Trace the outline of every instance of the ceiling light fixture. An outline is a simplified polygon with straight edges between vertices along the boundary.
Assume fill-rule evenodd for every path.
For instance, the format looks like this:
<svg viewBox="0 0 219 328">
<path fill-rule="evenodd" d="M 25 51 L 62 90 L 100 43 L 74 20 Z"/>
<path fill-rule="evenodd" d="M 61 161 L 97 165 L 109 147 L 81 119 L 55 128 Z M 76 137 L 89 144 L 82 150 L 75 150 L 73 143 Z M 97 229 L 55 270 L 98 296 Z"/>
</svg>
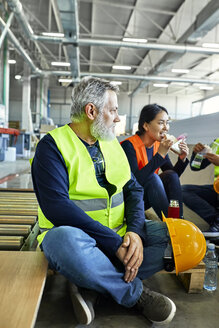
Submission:
<svg viewBox="0 0 219 328">
<path fill-rule="evenodd" d="M 10 64 L 15 64 L 16 62 L 17 61 L 13 59 L 9 59 L 8 62 Z"/>
<path fill-rule="evenodd" d="M 171 85 L 182 86 L 187 86 L 190 84 L 186 82 L 171 82 Z"/>
<path fill-rule="evenodd" d="M 66 62 L 51 62 L 51 65 L 54 66 L 62 66 L 69 67 L 70 65 L 70 63 Z"/>
<path fill-rule="evenodd" d="M 171 70 L 173 73 L 189 73 L 189 70 L 187 69 L 179 69 L 176 68 Z"/>
<path fill-rule="evenodd" d="M 142 43 L 146 43 L 149 41 L 147 39 L 143 39 L 133 38 L 125 37 L 124 36 L 123 41 L 130 42 L 137 42 Z"/>
<path fill-rule="evenodd" d="M 120 81 L 111 81 L 110 83 L 114 85 L 121 85 L 123 83 Z"/>
<path fill-rule="evenodd" d="M 19 75 L 15 75 L 15 79 L 18 80 L 22 79 L 21 78 L 21 75 L 17 74 Z"/>
<path fill-rule="evenodd" d="M 204 43 L 203 42 L 202 47 L 211 48 L 219 48 L 219 43 Z"/>
<path fill-rule="evenodd" d="M 156 83 L 152 85 L 155 87 L 166 88 L 170 85 L 161 83 Z"/>
<path fill-rule="evenodd" d="M 72 78 L 59 78 L 59 80 L 57 81 L 62 82 L 67 82 L 71 83 L 72 82 Z"/>
<path fill-rule="evenodd" d="M 132 67 L 130 66 L 117 65 L 113 65 L 112 67 L 113 69 L 124 70 L 131 70 Z"/>
<path fill-rule="evenodd" d="M 47 36 L 54 37 L 58 37 L 63 38 L 64 37 L 64 33 L 52 32 L 42 32 L 42 35 Z"/>
<path fill-rule="evenodd" d="M 200 86 L 199 89 L 202 90 L 212 90 L 215 88 L 212 86 Z"/>
</svg>

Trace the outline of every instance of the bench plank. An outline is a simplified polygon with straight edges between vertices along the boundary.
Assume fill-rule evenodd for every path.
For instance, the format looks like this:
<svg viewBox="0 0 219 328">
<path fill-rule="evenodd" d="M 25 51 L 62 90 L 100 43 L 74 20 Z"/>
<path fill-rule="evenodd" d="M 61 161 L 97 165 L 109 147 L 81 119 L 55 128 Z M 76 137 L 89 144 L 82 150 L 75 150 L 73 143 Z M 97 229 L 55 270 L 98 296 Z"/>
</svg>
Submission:
<svg viewBox="0 0 219 328">
<path fill-rule="evenodd" d="M 10 328 L 30 328 L 34 326 L 40 303 L 44 287 L 47 274 L 47 270 L 48 264 L 43 252 L 30 252 L 8 251 L 0 251 L 0 290 L 1 294 L 0 301 L 0 326 Z"/>
</svg>

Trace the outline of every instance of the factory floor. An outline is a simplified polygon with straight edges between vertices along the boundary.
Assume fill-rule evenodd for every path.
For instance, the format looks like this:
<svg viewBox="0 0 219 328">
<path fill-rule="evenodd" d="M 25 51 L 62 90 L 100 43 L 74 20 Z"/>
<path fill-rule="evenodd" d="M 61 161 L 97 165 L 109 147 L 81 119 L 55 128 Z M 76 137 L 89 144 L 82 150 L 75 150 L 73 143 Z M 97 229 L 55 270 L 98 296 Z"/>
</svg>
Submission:
<svg viewBox="0 0 219 328">
<path fill-rule="evenodd" d="M 218 288 L 215 292 L 210 293 L 204 290 L 198 294 L 188 294 L 182 284 L 174 274 L 168 274 L 158 273 L 146 281 L 151 289 L 165 294 L 175 302 L 177 310 L 173 321 L 165 327 L 174 328 L 208 328 L 219 327 L 219 312 L 218 308 L 219 300 L 219 283 Z M 81 328 L 86 326 L 77 324 L 74 314 L 68 288 L 68 282 L 64 277 L 58 274 L 48 275 L 35 326 L 35 328 Z M 127 309 L 122 307 L 117 304 L 110 298 L 100 297 L 95 309 L 95 320 L 88 326 L 94 328 L 132 328 L 155 327 L 134 309 Z M 15 162 L 0 162 L 0 189 L 10 188 L 31 189 L 32 185 L 31 181 L 29 160 L 25 159 L 19 159 Z"/>
</svg>

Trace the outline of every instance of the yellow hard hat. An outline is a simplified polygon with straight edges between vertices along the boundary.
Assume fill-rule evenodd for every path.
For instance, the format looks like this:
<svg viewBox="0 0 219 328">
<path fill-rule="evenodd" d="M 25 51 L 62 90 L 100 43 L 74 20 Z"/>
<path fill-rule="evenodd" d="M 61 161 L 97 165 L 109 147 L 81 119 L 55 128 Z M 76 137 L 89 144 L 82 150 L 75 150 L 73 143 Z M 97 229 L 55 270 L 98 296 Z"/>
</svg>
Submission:
<svg viewBox="0 0 219 328">
<path fill-rule="evenodd" d="M 219 194 L 219 175 L 215 180 L 213 185 L 215 192 Z"/>
<path fill-rule="evenodd" d="M 206 242 L 204 236 L 200 230 L 196 225 L 189 221 L 183 219 L 179 219 L 167 218 L 163 214 L 163 221 L 166 222 L 168 229 L 171 241 L 173 253 L 175 264 L 175 268 L 176 274 L 190 269 L 198 265 L 204 257 L 206 252 Z"/>
</svg>

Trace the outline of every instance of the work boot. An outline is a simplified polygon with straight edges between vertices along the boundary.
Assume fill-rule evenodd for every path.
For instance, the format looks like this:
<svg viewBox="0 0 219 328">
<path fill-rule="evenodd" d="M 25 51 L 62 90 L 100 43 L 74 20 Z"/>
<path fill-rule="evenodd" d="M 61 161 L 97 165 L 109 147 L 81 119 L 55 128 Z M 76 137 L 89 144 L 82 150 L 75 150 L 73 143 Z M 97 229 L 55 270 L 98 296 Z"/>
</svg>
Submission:
<svg viewBox="0 0 219 328">
<path fill-rule="evenodd" d="M 96 301 L 97 297 L 97 292 L 90 290 L 82 288 L 80 288 L 75 285 L 71 283 L 69 283 L 70 294 L 72 302 L 75 315 L 79 324 L 88 325 L 94 320 L 95 315 L 93 307 Z"/>
<path fill-rule="evenodd" d="M 159 293 L 152 291 L 148 288 L 144 286 L 143 291 L 136 305 L 137 308 L 147 319 L 156 324 L 164 325 L 170 323 L 173 318 L 175 314 L 176 310 L 176 307 L 172 300 L 171 300 L 167 297 Z"/>
<path fill-rule="evenodd" d="M 210 226 L 208 231 L 203 232 L 203 234 L 206 238 L 211 240 L 213 243 L 212 239 L 212 237 L 217 244 L 219 243 L 219 217 L 216 217 L 212 222 L 212 224 Z"/>
<path fill-rule="evenodd" d="M 209 231 L 214 232 L 219 232 L 219 217 L 216 217 L 213 221 L 209 228 Z"/>
</svg>

